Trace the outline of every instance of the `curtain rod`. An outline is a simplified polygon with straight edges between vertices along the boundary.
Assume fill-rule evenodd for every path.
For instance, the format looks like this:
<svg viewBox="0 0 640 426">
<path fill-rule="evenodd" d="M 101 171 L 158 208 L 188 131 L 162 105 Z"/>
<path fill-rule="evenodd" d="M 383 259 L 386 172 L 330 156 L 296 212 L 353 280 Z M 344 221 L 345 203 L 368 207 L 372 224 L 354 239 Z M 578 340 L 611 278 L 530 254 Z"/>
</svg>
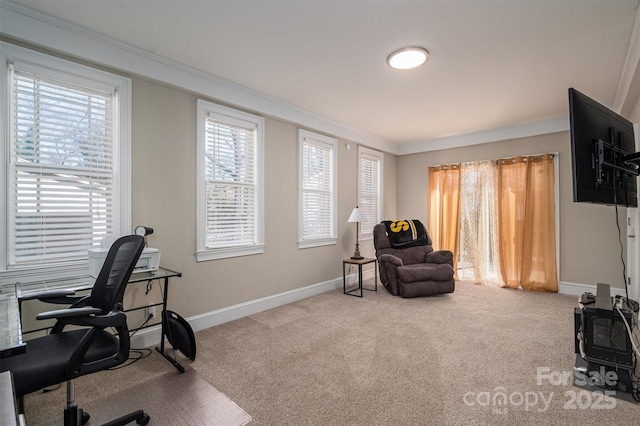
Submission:
<svg viewBox="0 0 640 426">
<path fill-rule="evenodd" d="M 478 160 L 456 163 L 440 165 L 428 166 L 430 168 L 444 168 L 444 170 L 449 168 L 453 169 L 458 168 L 466 164 L 472 164 L 476 162 L 489 161 L 504 161 L 513 160 L 519 157 L 536 157 L 545 155 L 549 155 L 555 158 L 559 156 L 559 152 L 552 152 L 548 153 L 530 154 L 523 155 L 519 155 L 511 157 L 505 158 L 482 159 Z"/>
</svg>

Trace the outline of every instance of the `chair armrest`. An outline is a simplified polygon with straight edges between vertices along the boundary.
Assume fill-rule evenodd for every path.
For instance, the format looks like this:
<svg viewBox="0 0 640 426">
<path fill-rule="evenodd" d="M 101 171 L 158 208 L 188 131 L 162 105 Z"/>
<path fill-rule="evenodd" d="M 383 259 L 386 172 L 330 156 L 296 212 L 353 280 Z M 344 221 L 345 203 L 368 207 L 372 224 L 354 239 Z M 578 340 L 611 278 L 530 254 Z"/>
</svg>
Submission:
<svg viewBox="0 0 640 426">
<path fill-rule="evenodd" d="M 33 293 L 29 294 L 25 296 L 22 296 L 22 300 L 31 300 L 36 299 L 46 301 L 47 299 L 56 298 L 74 295 L 75 291 L 74 290 L 60 289 L 58 290 L 50 290 Z"/>
<path fill-rule="evenodd" d="M 77 296 L 73 296 L 77 293 L 73 290 L 65 289 L 58 289 L 56 290 L 50 290 L 34 293 L 21 297 L 21 301 L 32 300 L 36 299 L 45 303 L 54 304 L 61 304 L 69 306 L 83 306 L 85 299 L 88 299 L 89 295 Z"/>
<path fill-rule="evenodd" d="M 102 311 L 98 308 L 87 306 L 86 307 L 72 308 L 46 312 L 39 314 L 36 318 L 40 320 L 51 319 L 55 319 L 58 321 L 52 330 L 52 333 L 62 331 L 65 325 L 73 325 L 85 327 L 96 327 L 100 328 L 113 327 L 120 327 L 126 324 L 126 314 L 119 310 L 111 311 L 106 314 L 99 315 Z"/>
<path fill-rule="evenodd" d="M 388 263 L 397 266 L 403 266 L 403 262 L 399 257 L 389 254 L 382 254 L 378 259 L 379 262 L 384 263 Z"/>
<path fill-rule="evenodd" d="M 425 256 L 425 263 L 448 264 L 453 265 L 453 253 L 448 250 L 437 250 L 427 253 Z"/>
<path fill-rule="evenodd" d="M 74 308 L 49 311 L 37 314 L 36 319 L 38 320 L 57 319 L 75 317 L 92 315 L 93 314 L 98 314 L 102 312 L 101 309 L 92 307 L 84 307 L 80 308 Z"/>
</svg>

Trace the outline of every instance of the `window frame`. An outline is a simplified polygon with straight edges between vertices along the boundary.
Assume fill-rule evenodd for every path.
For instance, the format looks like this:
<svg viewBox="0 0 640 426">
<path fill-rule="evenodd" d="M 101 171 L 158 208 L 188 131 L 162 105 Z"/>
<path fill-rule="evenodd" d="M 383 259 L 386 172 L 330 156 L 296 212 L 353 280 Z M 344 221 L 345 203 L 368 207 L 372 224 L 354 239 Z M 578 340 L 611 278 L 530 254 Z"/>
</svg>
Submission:
<svg viewBox="0 0 640 426">
<path fill-rule="evenodd" d="M 380 151 L 371 149 L 363 146 L 358 146 L 358 178 L 357 195 L 358 205 L 361 209 L 362 205 L 363 190 L 362 186 L 363 184 L 362 173 L 364 172 L 362 168 L 362 159 L 365 157 L 371 157 L 377 161 L 379 165 L 378 182 L 378 196 L 377 217 L 373 222 L 374 226 L 382 221 L 384 216 L 383 211 L 384 165 L 384 153 Z M 373 227 L 368 231 L 365 230 L 361 223 L 359 239 L 364 240 L 368 240 L 373 238 Z"/>
<path fill-rule="evenodd" d="M 196 160 L 196 249 L 195 254 L 197 262 L 251 255 L 262 254 L 265 246 L 264 239 L 264 137 L 265 119 L 262 117 L 207 101 L 198 98 L 197 103 L 197 137 Z M 206 184 L 206 164 L 205 160 L 206 148 L 206 121 L 207 114 L 221 119 L 225 118 L 234 122 L 245 122 L 254 126 L 254 189 L 255 201 L 254 219 L 255 235 L 253 244 L 231 244 L 219 247 L 207 247 L 207 207 Z"/>
<path fill-rule="evenodd" d="M 298 248 L 303 249 L 337 244 L 337 179 L 338 157 L 337 149 L 338 143 L 337 139 L 299 128 L 298 135 L 298 243 Z M 313 143 L 317 145 L 323 145 L 328 147 L 331 161 L 330 192 L 330 234 L 322 237 L 308 238 L 304 237 L 304 229 L 305 225 L 303 212 L 304 208 L 303 202 L 304 186 L 303 178 L 304 174 L 304 147 L 307 142 Z"/>
<path fill-rule="evenodd" d="M 119 236 L 131 233 L 131 79 L 126 77 L 23 47 L 0 41 L 1 50 L 0 55 L 0 97 L 4 113 L 0 114 L 0 128 L 6 129 L 2 137 L 2 149 L 0 149 L 0 174 L 5 177 L 4 183 L 0 184 L 0 209 L 9 217 L 9 176 L 10 168 L 9 164 L 12 140 L 11 128 L 13 124 L 9 117 L 11 106 L 11 92 L 8 82 L 10 77 L 9 64 L 12 63 L 22 70 L 28 69 L 46 77 L 53 78 L 64 82 L 102 89 L 108 88 L 113 94 L 113 132 L 114 156 L 113 177 L 114 203 L 114 230 Z M 3 282 L 13 282 L 21 280 L 34 281 L 48 279 L 81 277 L 88 275 L 88 256 L 84 259 L 51 262 L 44 264 L 18 265 L 14 267 L 9 265 L 9 243 L 8 239 L 0 245 L 0 276 Z M 7 235 L 11 225 L 8 220 L 0 222 L 0 231 Z"/>
</svg>

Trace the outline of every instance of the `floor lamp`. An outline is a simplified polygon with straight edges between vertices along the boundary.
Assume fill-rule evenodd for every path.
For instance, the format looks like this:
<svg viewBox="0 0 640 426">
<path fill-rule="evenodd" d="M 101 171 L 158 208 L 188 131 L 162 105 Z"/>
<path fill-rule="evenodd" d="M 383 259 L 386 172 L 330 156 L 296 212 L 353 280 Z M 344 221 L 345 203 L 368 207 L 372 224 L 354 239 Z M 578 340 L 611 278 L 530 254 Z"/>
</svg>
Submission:
<svg viewBox="0 0 640 426">
<path fill-rule="evenodd" d="M 356 222 L 356 228 L 357 230 L 356 235 L 356 239 L 354 255 L 350 258 L 356 260 L 363 259 L 363 255 L 362 257 L 359 250 L 359 223 L 366 220 L 365 215 L 361 212 L 357 206 L 353 210 L 347 222 Z"/>
</svg>

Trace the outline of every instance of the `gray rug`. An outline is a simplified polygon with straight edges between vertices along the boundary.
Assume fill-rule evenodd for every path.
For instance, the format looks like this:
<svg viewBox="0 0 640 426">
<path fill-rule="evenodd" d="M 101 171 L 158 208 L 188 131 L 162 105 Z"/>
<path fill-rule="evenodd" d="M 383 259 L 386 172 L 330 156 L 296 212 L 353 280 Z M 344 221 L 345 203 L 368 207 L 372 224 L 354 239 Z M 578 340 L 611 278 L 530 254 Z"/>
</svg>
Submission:
<svg viewBox="0 0 640 426">
<path fill-rule="evenodd" d="M 98 425 L 135 410 L 142 409 L 151 416 L 150 425 L 175 425 L 240 426 L 251 422 L 251 417 L 228 397 L 215 388 L 190 367 L 186 367 L 185 373 L 169 372 L 151 380 L 90 403 L 83 407 L 92 417 L 87 425 Z M 62 417 L 51 421 L 48 425 L 62 425 Z"/>
</svg>

